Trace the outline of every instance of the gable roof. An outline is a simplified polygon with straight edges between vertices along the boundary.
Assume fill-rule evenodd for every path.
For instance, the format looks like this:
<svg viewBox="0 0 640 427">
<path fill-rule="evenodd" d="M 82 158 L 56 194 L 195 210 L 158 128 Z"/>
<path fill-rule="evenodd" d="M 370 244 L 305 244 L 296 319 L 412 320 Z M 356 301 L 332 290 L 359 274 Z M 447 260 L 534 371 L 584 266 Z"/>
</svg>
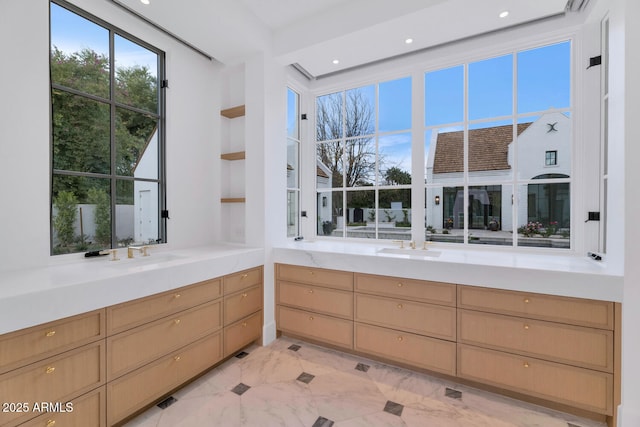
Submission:
<svg viewBox="0 0 640 427">
<path fill-rule="evenodd" d="M 508 162 L 508 147 L 513 139 L 513 125 L 506 125 L 469 130 L 469 172 L 480 171 L 503 170 L 512 168 Z M 464 136 L 463 131 L 453 131 L 438 134 L 434 156 L 433 169 L 434 174 L 442 173 L 463 172 L 463 141 Z M 530 126 L 530 122 L 517 125 L 517 132 L 518 136 Z"/>
</svg>

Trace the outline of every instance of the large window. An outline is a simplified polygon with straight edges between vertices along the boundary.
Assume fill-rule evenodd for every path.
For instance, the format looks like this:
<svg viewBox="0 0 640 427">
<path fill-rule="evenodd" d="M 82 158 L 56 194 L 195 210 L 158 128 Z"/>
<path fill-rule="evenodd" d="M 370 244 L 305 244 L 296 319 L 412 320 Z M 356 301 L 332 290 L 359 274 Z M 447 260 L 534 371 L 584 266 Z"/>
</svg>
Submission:
<svg viewBox="0 0 640 427">
<path fill-rule="evenodd" d="M 316 107 L 316 159 L 317 235 L 356 238 L 402 239 L 409 240 L 411 236 L 411 157 L 412 149 L 411 126 L 411 78 L 408 77 L 324 95 L 317 98 Z"/>
<path fill-rule="evenodd" d="M 450 243 L 567 248 L 571 246 L 571 209 L 573 128 L 571 40 L 528 49 L 516 50 L 496 56 L 425 72 L 419 85 L 409 77 L 321 95 L 316 98 L 316 156 L 317 234 L 321 236 L 388 239 L 409 239 L 424 232 L 424 240 Z M 423 120 L 416 122 L 411 109 L 413 96 L 422 96 Z M 412 154 L 424 153 L 424 169 L 412 168 Z M 413 203 L 410 196 L 423 193 L 425 203 Z"/>
<path fill-rule="evenodd" d="M 160 218 L 164 203 L 163 161 L 164 111 L 162 82 L 164 62 L 162 52 L 65 3 L 50 2 L 50 52 L 52 155 L 51 203 L 52 231 L 51 246 L 53 255 L 137 244 L 151 244 L 165 241 L 164 220 Z"/>
<path fill-rule="evenodd" d="M 571 110 L 571 45 L 569 41 L 521 51 L 425 73 L 425 163 L 427 172 L 425 214 L 426 229 L 425 240 L 477 244 L 570 248 L 570 203 L 572 127 Z"/>
</svg>

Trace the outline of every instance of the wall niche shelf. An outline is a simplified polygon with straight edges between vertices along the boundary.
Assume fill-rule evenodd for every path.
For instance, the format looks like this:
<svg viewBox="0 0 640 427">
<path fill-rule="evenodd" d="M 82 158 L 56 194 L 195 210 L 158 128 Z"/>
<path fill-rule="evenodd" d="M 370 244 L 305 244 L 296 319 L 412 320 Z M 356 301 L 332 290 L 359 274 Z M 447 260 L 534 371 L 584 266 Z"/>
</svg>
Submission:
<svg viewBox="0 0 640 427">
<path fill-rule="evenodd" d="M 243 160 L 245 159 L 245 151 L 239 151 L 241 152 L 224 153 L 220 155 L 221 159 L 230 161 Z"/>
<path fill-rule="evenodd" d="M 238 106 L 237 106 L 221 110 L 220 114 L 224 117 L 231 119 L 243 116 L 245 115 L 245 105 L 240 105 Z"/>
</svg>

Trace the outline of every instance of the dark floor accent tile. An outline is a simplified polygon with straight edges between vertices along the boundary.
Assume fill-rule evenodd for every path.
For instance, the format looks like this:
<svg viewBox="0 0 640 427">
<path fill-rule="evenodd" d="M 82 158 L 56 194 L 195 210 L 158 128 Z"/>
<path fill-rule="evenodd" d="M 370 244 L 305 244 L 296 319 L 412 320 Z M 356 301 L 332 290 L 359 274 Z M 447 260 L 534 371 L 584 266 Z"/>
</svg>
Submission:
<svg viewBox="0 0 640 427">
<path fill-rule="evenodd" d="M 241 352 L 235 355 L 235 357 L 241 359 L 249 355 L 250 354 L 244 351 L 241 351 Z"/>
<path fill-rule="evenodd" d="M 161 409 L 165 409 L 170 406 L 178 400 L 171 396 L 156 405 Z"/>
<path fill-rule="evenodd" d="M 331 420 L 324 417 L 320 416 L 314 423 L 312 427 L 332 427 L 334 423 L 335 422 Z"/>
<path fill-rule="evenodd" d="M 387 401 L 383 410 L 389 413 L 394 415 L 401 416 L 404 406 L 401 404 L 395 402 L 389 401 Z"/>
<path fill-rule="evenodd" d="M 355 368 L 355 369 L 363 372 L 367 372 L 369 370 L 370 366 L 362 363 L 358 363 Z"/>
<path fill-rule="evenodd" d="M 251 388 L 251 387 L 242 383 L 240 383 L 234 387 L 231 391 L 235 393 L 240 396 L 241 395 Z"/>
<path fill-rule="evenodd" d="M 448 397 L 456 399 L 461 399 L 462 395 L 462 392 L 450 388 L 446 388 L 445 392 L 445 396 Z"/>
<path fill-rule="evenodd" d="M 288 347 L 289 350 L 295 351 L 297 352 L 301 347 L 301 346 L 294 344 L 293 344 Z"/>
<path fill-rule="evenodd" d="M 314 375 L 304 372 L 297 377 L 297 380 L 307 384 L 309 384 L 315 377 Z"/>
</svg>

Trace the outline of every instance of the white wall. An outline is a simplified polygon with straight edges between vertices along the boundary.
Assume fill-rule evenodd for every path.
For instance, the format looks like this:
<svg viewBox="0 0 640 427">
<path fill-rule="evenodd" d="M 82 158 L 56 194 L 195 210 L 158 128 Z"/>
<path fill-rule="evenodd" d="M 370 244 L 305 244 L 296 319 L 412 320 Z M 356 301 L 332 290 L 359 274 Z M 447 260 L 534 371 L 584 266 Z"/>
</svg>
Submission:
<svg viewBox="0 0 640 427">
<path fill-rule="evenodd" d="M 0 46 L 3 52 L 3 65 L 0 69 L 0 92 L 2 96 L 0 107 L 0 192 L 3 206 L 29 206 L 29 209 L 0 209 L 0 235 L 4 238 L 0 250 L 0 269 L 47 265 L 51 260 L 49 254 L 50 135 L 49 126 L 49 0 L 2 0 L 0 18 Z M 195 246 L 210 243 L 218 238 L 216 227 L 219 218 L 216 202 L 219 198 L 218 174 L 213 165 L 214 147 L 220 144 L 215 118 L 219 104 L 216 65 L 105 1 L 75 0 L 74 4 L 165 51 L 167 55 L 167 77 L 170 83 L 167 92 L 167 204 L 171 218 L 168 222 L 168 240 L 171 247 Z"/>
</svg>

